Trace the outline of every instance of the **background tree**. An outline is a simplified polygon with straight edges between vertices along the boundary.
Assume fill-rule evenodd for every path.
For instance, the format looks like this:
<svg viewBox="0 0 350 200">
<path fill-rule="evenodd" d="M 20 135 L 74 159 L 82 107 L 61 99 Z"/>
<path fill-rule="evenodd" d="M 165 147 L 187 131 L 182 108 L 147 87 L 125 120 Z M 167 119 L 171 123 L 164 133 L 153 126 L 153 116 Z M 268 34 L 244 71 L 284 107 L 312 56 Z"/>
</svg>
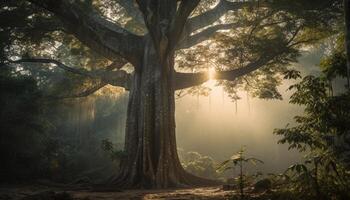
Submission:
<svg viewBox="0 0 350 200">
<path fill-rule="evenodd" d="M 286 0 L 275 2 L 265 1 L 226 1 L 154 0 L 145 1 L 107 0 L 96 1 L 40 0 L 1 2 L 1 32 L 2 62 L 16 66 L 15 70 L 23 69 L 41 81 L 51 83 L 56 83 L 44 78 L 53 72 L 64 73 L 58 69 L 67 71 L 64 86 L 70 86 L 71 90 L 60 88 L 51 91 L 48 97 L 61 98 L 74 96 L 84 97 L 107 85 L 122 87 L 129 91 L 129 99 L 126 128 L 125 151 L 128 156 L 123 158 L 121 164 L 121 172 L 112 183 L 126 187 L 165 187 L 187 185 L 209 184 L 213 182 L 192 176 L 183 170 L 177 155 L 175 136 L 175 104 L 174 95 L 175 91 L 201 85 L 209 79 L 208 72 L 202 71 L 211 67 L 216 69 L 215 76 L 210 77 L 217 80 L 234 99 L 238 99 L 237 90 L 241 88 L 248 90 L 254 96 L 266 99 L 281 99 L 276 87 L 282 81 L 279 75 L 289 73 L 288 64 L 295 61 L 302 47 L 332 35 L 338 28 L 338 19 L 342 17 L 341 2 L 328 0 L 316 1 L 290 1 Z M 34 66 L 46 65 L 45 70 L 33 71 Z M 201 91 L 201 87 L 196 87 L 188 92 L 194 93 Z"/>
</svg>

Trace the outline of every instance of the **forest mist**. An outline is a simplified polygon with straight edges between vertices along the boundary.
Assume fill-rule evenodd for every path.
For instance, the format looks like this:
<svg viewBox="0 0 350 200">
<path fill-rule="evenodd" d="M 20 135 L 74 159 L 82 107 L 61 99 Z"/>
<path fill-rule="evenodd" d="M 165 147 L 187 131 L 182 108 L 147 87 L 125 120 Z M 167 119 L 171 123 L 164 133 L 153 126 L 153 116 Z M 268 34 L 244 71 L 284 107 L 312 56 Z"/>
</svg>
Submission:
<svg viewBox="0 0 350 200">
<path fill-rule="evenodd" d="M 293 125 L 294 122 L 293 117 L 303 112 L 303 108 L 289 103 L 289 99 L 292 92 L 288 91 L 288 87 L 296 82 L 289 80 L 285 80 L 282 85 L 278 88 L 282 95 L 283 100 L 264 100 L 250 97 L 248 93 L 244 92 L 240 92 L 240 98 L 237 102 L 233 101 L 223 90 L 221 86 L 215 86 L 215 81 L 210 81 L 210 85 L 212 90 L 209 96 L 186 95 L 186 96 L 177 100 L 176 121 L 177 119 L 177 134 L 178 146 L 183 148 L 188 151 L 195 151 L 205 155 L 209 155 L 219 162 L 228 158 L 242 146 L 247 147 L 247 153 L 264 161 L 264 165 L 260 165 L 258 170 L 266 173 L 277 172 L 281 173 L 293 163 L 297 162 L 303 159 L 303 155 L 294 150 L 288 150 L 288 144 L 278 144 L 279 137 L 273 134 L 274 129 L 279 128 L 283 128 L 288 124 Z M 306 75 L 319 73 L 319 60 L 322 55 L 319 49 L 315 49 L 310 52 L 305 54 L 299 59 L 299 63 L 294 64 L 296 68 Z"/>
</svg>

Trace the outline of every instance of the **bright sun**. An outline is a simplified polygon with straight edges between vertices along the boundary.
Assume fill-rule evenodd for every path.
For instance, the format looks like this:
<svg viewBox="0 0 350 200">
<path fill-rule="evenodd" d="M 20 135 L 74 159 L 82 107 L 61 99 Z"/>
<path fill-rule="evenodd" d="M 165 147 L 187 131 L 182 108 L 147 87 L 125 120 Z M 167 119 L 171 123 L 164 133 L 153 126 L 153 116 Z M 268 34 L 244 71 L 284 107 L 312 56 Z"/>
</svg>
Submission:
<svg viewBox="0 0 350 200">
<path fill-rule="evenodd" d="M 216 73 L 214 68 L 209 68 L 208 72 L 209 76 L 210 81 L 211 80 L 214 80 L 215 76 L 215 72 Z"/>
<path fill-rule="evenodd" d="M 209 79 L 206 83 L 206 86 L 212 89 L 214 89 L 216 85 L 216 81 L 215 79 L 216 73 L 215 68 L 209 68 L 207 74 L 208 72 Z"/>
</svg>

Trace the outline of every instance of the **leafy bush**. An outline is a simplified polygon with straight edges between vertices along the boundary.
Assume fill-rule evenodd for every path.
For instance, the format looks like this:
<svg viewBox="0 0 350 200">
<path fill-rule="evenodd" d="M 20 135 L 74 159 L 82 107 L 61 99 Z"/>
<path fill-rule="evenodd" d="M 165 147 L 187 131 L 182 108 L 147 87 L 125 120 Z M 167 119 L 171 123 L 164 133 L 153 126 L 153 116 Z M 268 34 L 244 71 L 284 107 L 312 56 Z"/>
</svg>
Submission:
<svg viewBox="0 0 350 200">
<path fill-rule="evenodd" d="M 350 199 L 350 181 L 349 166 L 350 144 L 349 140 L 350 134 L 350 88 L 345 88 L 341 93 L 334 94 L 331 82 L 338 77 L 346 77 L 344 70 L 339 69 L 346 69 L 346 62 L 343 50 L 336 49 L 335 52 L 326 58 L 320 63 L 324 73 L 320 76 L 306 76 L 298 83 L 289 88 L 295 91 L 290 100 L 290 103 L 304 106 L 304 115 L 295 117 L 296 126 L 288 127 L 275 130 L 275 134 L 282 136 L 279 143 L 288 143 L 290 149 L 296 149 L 307 154 L 305 162 L 296 164 L 292 166 L 287 170 L 286 175 L 291 179 L 287 183 L 289 190 L 294 192 L 301 199 Z"/>
<path fill-rule="evenodd" d="M 216 171 L 216 163 L 213 158 L 212 158 L 208 156 L 204 156 L 197 152 L 189 151 L 191 152 L 186 152 L 182 149 L 178 149 L 180 160 L 185 170 L 195 175 L 206 178 L 215 179 L 219 177 L 219 175 Z"/>
</svg>

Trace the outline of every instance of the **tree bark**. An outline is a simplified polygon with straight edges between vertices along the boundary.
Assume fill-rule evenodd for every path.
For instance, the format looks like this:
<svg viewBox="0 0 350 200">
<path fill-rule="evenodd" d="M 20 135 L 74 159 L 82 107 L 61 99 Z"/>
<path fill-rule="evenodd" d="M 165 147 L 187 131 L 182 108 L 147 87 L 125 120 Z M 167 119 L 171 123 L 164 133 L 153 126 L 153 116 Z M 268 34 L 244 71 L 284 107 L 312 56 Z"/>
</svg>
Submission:
<svg viewBox="0 0 350 200">
<path fill-rule="evenodd" d="M 164 63 L 159 57 L 151 38 L 147 37 L 146 45 L 141 70 L 135 71 L 132 86 L 130 90 L 127 117 L 125 144 L 125 150 L 126 156 L 122 158 L 121 165 L 121 172 L 117 178 L 112 181 L 120 187 L 133 188 L 131 187 L 144 188 L 158 188 L 181 187 L 193 185 L 207 185 L 218 183 L 214 181 L 202 179 L 189 174 L 182 167 L 178 157 L 176 144 L 175 129 L 175 113 L 174 84 L 173 75 L 174 55 L 167 56 Z"/>
</svg>

